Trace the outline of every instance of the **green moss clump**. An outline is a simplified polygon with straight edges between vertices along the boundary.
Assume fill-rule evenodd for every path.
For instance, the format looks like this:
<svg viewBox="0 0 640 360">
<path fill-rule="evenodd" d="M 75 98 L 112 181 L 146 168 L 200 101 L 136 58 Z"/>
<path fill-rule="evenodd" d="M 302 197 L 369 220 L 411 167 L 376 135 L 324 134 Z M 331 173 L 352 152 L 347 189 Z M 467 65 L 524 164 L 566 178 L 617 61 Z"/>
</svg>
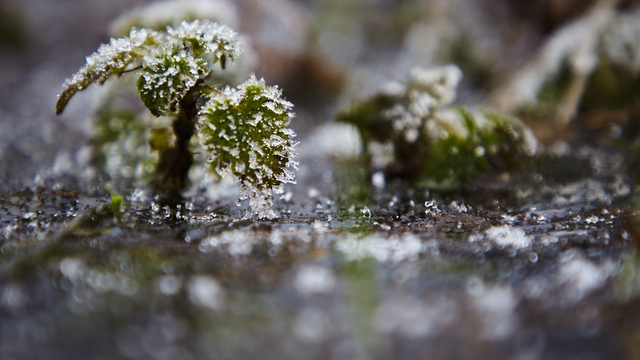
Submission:
<svg viewBox="0 0 640 360">
<path fill-rule="evenodd" d="M 414 69 L 406 81 L 392 83 L 370 98 L 360 102 L 338 114 L 337 121 L 352 123 L 359 129 L 372 172 L 382 170 L 389 177 L 405 178 L 417 185 L 446 190 L 456 189 L 473 183 L 489 172 L 497 172 L 514 169 L 522 165 L 524 159 L 535 154 L 537 149 L 537 142 L 528 128 L 520 120 L 485 110 L 471 109 L 452 105 L 456 88 L 461 79 L 461 71 L 453 65 L 429 70 Z"/>
</svg>

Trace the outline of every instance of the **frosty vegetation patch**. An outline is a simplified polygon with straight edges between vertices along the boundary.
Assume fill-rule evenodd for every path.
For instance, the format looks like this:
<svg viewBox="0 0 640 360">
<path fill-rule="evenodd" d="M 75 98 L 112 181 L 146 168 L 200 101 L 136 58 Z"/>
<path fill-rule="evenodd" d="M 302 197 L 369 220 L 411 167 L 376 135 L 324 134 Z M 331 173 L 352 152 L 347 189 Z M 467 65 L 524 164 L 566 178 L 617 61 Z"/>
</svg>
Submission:
<svg viewBox="0 0 640 360">
<path fill-rule="evenodd" d="M 503 171 L 521 166 L 525 159 L 537 153 L 538 143 L 531 130 L 518 119 L 495 112 L 482 109 L 461 107 L 453 104 L 458 86 L 462 78 L 462 71 L 455 64 L 433 68 L 414 67 L 405 79 L 391 81 L 369 98 L 358 100 L 338 113 L 336 121 L 351 124 L 358 128 L 362 141 L 364 154 L 372 171 L 380 170 L 389 176 L 405 178 L 420 186 L 438 189 L 456 189 L 475 182 L 486 173 Z"/>
<path fill-rule="evenodd" d="M 140 122 L 135 114 L 103 109 L 100 124 L 113 135 L 97 142 L 102 150 L 128 149 L 139 157 L 147 156 L 151 161 L 138 159 L 133 162 L 143 164 L 142 169 L 129 165 L 127 171 L 112 171 L 128 177 L 138 174 L 149 175 L 152 187 L 164 203 L 175 204 L 181 202 L 181 192 L 188 184 L 188 173 L 194 161 L 192 135 L 197 134 L 211 173 L 216 174 L 218 179 L 230 174 L 240 186 L 241 199 L 251 198 L 251 211 L 261 218 L 275 218 L 277 214 L 271 209 L 274 193 L 283 193 L 283 184 L 295 182 L 293 171 L 297 166 L 292 138 L 296 135 L 288 126 L 293 105 L 282 98 L 280 90 L 253 76 L 236 88 L 226 87 L 221 90 L 209 83 L 216 65 L 224 69 L 227 63 L 238 58 L 242 50 L 233 31 L 226 26 L 208 21 L 195 20 L 161 31 L 146 29 L 132 29 L 128 37 L 114 39 L 87 58 L 87 64 L 65 83 L 56 105 L 57 114 L 62 112 L 71 97 L 93 83 L 102 84 L 112 76 L 137 76 L 136 87 L 143 103 L 152 115 L 174 118 L 170 126 L 148 129 L 143 126 L 153 122 Z M 137 145 L 146 134 L 150 152 L 139 152 Z M 120 136 L 119 132 L 133 127 L 138 137 Z M 127 125 L 115 129 L 110 127 L 114 118 Z M 112 168 L 128 163 L 124 158 L 106 166 Z"/>
</svg>

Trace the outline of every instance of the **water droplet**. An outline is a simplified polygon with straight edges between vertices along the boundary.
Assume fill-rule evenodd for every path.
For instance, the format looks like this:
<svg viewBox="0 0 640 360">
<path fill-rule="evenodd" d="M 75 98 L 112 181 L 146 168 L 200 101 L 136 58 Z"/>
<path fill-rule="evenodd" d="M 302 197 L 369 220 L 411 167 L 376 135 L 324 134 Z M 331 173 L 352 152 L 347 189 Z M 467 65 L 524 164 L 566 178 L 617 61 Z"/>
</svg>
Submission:
<svg viewBox="0 0 640 360">
<path fill-rule="evenodd" d="M 195 305 L 208 308 L 212 310 L 217 310 L 222 306 L 223 300 L 223 291 L 222 289 L 216 280 L 207 276 L 195 276 L 189 283 L 188 287 L 189 299 Z"/>
<path fill-rule="evenodd" d="M 386 183 L 385 180 L 384 173 L 381 171 L 374 173 L 372 177 L 372 183 L 376 188 L 380 189 L 384 188 Z"/>
<path fill-rule="evenodd" d="M 168 275 L 161 278 L 158 282 L 158 287 L 161 293 L 168 296 L 175 295 L 179 291 L 181 286 L 181 282 L 179 278 L 173 275 Z"/>
<path fill-rule="evenodd" d="M 300 292 L 304 294 L 326 294 L 332 292 L 336 284 L 336 279 L 331 269 L 322 266 L 310 265 L 302 268 L 298 271 L 294 280 L 294 287 Z"/>
</svg>

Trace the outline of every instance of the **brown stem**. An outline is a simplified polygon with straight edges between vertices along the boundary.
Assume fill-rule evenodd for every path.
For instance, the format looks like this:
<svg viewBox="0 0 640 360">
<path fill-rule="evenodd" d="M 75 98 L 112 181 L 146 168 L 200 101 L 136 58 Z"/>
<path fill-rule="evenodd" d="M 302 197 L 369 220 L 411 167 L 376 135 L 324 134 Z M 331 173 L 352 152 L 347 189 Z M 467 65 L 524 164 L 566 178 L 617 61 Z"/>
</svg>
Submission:
<svg viewBox="0 0 640 360">
<path fill-rule="evenodd" d="M 197 113 L 196 103 L 199 96 L 198 92 L 194 90 L 199 84 L 196 84 L 180 101 L 178 105 L 178 113 L 172 124 L 175 140 L 173 146 L 161 151 L 159 161 L 157 167 L 157 174 L 152 186 L 154 190 L 159 196 L 161 204 L 173 206 L 183 202 L 181 191 L 185 189 L 188 184 L 188 173 L 190 168 L 193 163 L 193 155 L 189 147 L 190 140 L 194 132 Z"/>
</svg>

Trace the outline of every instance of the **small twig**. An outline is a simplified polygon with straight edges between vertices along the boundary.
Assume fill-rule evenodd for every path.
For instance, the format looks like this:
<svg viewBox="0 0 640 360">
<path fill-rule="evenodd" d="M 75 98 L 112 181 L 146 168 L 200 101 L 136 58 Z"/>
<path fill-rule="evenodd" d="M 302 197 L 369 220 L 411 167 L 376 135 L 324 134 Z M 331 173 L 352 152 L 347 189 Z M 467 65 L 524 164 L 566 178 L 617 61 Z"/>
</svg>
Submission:
<svg viewBox="0 0 640 360">
<path fill-rule="evenodd" d="M 119 75 L 121 75 L 127 73 L 128 73 L 142 69 L 144 67 L 141 65 L 127 70 L 122 71 Z"/>
</svg>

